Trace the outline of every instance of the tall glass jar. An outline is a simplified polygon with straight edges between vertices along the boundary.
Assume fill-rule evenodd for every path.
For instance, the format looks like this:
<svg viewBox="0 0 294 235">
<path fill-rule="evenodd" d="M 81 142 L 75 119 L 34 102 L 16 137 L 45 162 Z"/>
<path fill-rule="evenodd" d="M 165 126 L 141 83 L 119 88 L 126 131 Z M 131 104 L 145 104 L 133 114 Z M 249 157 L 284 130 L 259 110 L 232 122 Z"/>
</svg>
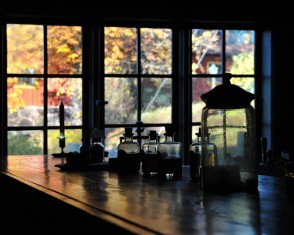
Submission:
<svg viewBox="0 0 294 235">
<path fill-rule="evenodd" d="M 132 128 L 126 127 L 128 128 L 125 128 L 124 138 L 122 138 L 122 142 L 120 142 L 117 149 L 118 151 L 117 155 L 118 161 L 117 168 L 118 166 L 118 171 L 119 173 L 128 174 L 138 174 L 140 171 L 141 162 L 140 151 L 140 145 L 136 142 L 133 139 L 133 135 Z"/>
<path fill-rule="evenodd" d="M 147 142 L 142 145 L 141 157 L 142 159 L 142 171 L 144 174 L 145 175 L 156 175 L 158 172 L 158 152 L 159 136 L 156 131 L 152 130 L 151 130 L 149 134 L 149 138 Z"/>
<path fill-rule="evenodd" d="M 158 162 L 158 173 L 159 177 L 164 177 L 168 176 L 168 177 L 172 176 L 173 179 L 180 178 L 182 175 L 182 166 L 181 147 L 181 143 L 176 141 L 175 142 L 174 136 L 175 134 L 172 127 L 166 126 L 165 129 L 165 135 L 164 133 L 165 138 L 164 141 L 159 143 L 158 148 L 159 159 Z"/>
<path fill-rule="evenodd" d="M 223 84 L 216 87 L 207 93 L 200 96 L 206 105 L 203 109 L 202 113 L 201 126 L 202 135 L 204 136 L 210 133 L 210 140 L 217 145 L 217 155 L 216 160 L 212 160 L 208 148 L 209 142 L 204 139 L 202 141 L 202 150 L 203 156 L 202 160 L 201 175 L 202 188 L 205 190 L 220 191 L 256 190 L 258 186 L 258 176 L 257 172 L 258 160 L 256 149 L 255 111 L 250 102 L 254 99 L 254 95 L 237 86 L 230 83 L 231 74 L 225 74 L 223 78 Z"/>
</svg>

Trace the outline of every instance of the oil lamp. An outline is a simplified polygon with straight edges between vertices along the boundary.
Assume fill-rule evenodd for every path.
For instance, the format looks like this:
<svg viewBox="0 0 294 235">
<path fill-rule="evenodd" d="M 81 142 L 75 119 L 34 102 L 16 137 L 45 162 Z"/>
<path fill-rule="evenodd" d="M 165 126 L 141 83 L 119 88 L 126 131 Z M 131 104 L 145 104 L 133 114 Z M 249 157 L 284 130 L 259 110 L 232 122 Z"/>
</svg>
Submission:
<svg viewBox="0 0 294 235">
<path fill-rule="evenodd" d="M 206 139 L 202 139 L 202 155 L 200 175 L 201 181 L 201 186 L 203 190 L 212 191 L 223 191 L 256 190 L 258 185 L 258 176 L 257 172 L 258 160 L 256 150 L 255 110 L 250 103 L 254 98 L 254 94 L 248 92 L 230 82 L 232 75 L 227 73 L 223 77 L 223 84 L 216 87 L 210 91 L 202 95 L 201 98 L 206 106 L 202 109 L 201 128 L 202 136 L 209 136 L 211 142 L 216 145 L 217 152 L 215 155 L 211 155 L 208 147 L 209 143 Z"/>
</svg>

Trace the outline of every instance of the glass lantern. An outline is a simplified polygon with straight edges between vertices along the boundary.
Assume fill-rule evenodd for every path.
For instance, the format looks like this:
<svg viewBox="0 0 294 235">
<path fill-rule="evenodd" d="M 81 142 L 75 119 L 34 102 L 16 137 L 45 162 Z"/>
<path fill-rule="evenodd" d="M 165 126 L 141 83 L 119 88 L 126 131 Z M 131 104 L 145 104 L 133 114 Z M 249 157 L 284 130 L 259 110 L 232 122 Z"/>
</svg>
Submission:
<svg viewBox="0 0 294 235">
<path fill-rule="evenodd" d="M 201 186 L 203 190 L 210 191 L 222 191 L 220 192 L 247 190 L 256 190 L 258 186 L 258 173 L 257 175 L 258 160 L 256 150 L 255 110 L 250 103 L 254 98 L 254 94 L 248 92 L 237 86 L 230 83 L 231 74 L 224 74 L 223 80 L 223 84 L 216 87 L 210 91 L 202 95 L 201 98 L 206 105 L 202 111 L 201 128 L 202 136 L 207 136 L 209 132 L 210 141 L 216 145 L 217 152 L 215 156 L 211 155 L 208 147 L 209 143 L 206 139 L 202 139 L 202 154 L 201 179 Z"/>
</svg>

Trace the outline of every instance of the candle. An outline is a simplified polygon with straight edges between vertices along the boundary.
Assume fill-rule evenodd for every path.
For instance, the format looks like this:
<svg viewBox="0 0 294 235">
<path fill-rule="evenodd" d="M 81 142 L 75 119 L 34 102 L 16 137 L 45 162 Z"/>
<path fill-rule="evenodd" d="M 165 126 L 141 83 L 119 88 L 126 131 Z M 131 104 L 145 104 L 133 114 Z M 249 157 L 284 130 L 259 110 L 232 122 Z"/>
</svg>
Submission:
<svg viewBox="0 0 294 235">
<path fill-rule="evenodd" d="M 64 106 L 62 100 L 61 103 L 59 107 L 59 112 L 60 128 L 60 135 L 63 135 L 64 137 Z"/>
</svg>

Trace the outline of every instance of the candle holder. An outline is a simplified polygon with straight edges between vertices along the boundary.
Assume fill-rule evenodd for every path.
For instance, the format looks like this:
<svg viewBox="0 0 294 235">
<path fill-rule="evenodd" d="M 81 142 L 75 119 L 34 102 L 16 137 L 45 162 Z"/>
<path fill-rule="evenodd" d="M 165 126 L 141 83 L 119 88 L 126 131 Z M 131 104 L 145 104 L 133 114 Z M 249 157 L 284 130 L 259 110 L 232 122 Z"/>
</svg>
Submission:
<svg viewBox="0 0 294 235">
<path fill-rule="evenodd" d="M 59 146 L 61 149 L 61 154 L 64 154 L 64 150 L 63 150 L 65 147 L 65 138 L 66 138 L 63 133 L 60 133 L 60 136 L 58 137 L 59 139 Z"/>
</svg>

